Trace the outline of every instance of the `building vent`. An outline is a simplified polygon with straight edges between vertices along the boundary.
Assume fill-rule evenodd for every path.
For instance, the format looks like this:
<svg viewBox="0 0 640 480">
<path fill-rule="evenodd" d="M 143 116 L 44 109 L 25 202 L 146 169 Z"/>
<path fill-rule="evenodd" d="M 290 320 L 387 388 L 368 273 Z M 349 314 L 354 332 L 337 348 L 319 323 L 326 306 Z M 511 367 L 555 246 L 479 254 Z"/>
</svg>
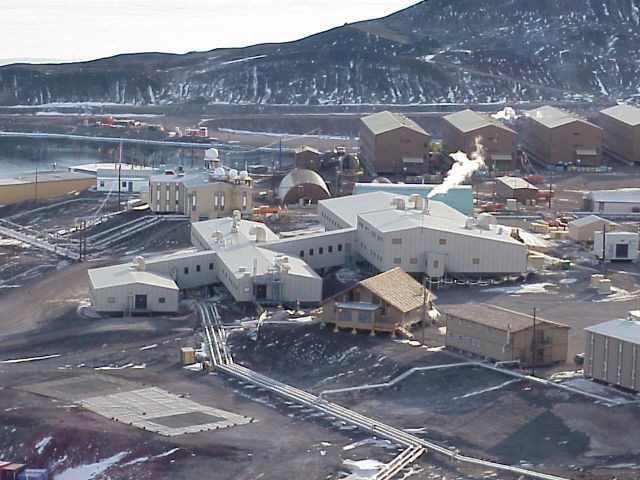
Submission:
<svg viewBox="0 0 640 480">
<path fill-rule="evenodd" d="M 465 224 L 465 228 L 471 230 L 472 230 L 476 227 L 477 223 L 475 219 L 471 218 L 467 218 Z"/>
<path fill-rule="evenodd" d="M 481 213 L 478 217 L 477 223 L 478 227 L 479 227 L 486 230 L 490 229 L 491 225 L 495 225 L 497 223 L 495 217 L 492 215 L 488 213 Z"/>
<path fill-rule="evenodd" d="M 419 210 L 424 209 L 425 201 L 425 200 L 421 195 L 417 194 L 413 194 L 409 196 L 409 202 L 413 203 L 413 208 Z"/>
</svg>

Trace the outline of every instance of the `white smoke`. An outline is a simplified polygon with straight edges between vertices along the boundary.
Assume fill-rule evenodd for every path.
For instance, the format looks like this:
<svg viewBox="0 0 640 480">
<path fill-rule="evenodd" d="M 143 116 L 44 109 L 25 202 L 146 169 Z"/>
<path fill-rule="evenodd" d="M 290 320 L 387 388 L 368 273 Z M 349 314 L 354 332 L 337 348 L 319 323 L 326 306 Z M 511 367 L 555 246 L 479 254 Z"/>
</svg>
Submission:
<svg viewBox="0 0 640 480">
<path fill-rule="evenodd" d="M 494 114 L 491 114 L 491 117 L 502 120 L 514 120 L 518 118 L 519 116 L 516 112 L 514 108 L 508 106 Z"/>
<path fill-rule="evenodd" d="M 455 161 L 447 173 L 442 183 L 429 192 L 427 198 L 431 198 L 436 195 L 446 193 L 452 188 L 462 183 L 476 171 L 485 166 L 483 155 L 482 153 L 483 149 L 480 143 L 480 138 L 475 138 L 475 150 L 471 155 L 471 159 L 463 152 L 456 152 L 449 155 Z"/>
</svg>

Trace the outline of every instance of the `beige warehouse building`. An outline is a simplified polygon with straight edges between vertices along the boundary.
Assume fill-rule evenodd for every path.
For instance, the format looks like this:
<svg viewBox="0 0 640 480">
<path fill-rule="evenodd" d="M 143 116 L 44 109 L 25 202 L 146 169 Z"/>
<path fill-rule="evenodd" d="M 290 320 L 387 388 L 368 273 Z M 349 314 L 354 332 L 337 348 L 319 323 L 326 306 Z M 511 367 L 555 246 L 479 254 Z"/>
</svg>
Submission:
<svg viewBox="0 0 640 480">
<path fill-rule="evenodd" d="M 497 361 L 519 361 L 521 366 L 543 366 L 566 361 L 568 344 L 568 326 L 554 322 L 537 318 L 534 335 L 533 316 L 496 306 L 470 302 L 457 305 L 453 305 L 445 307 L 446 333 L 445 346 Z M 531 363 L 534 358 L 534 345 L 535 347 L 535 363 Z"/>
<path fill-rule="evenodd" d="M 595 215 L 588 215 L 586 216 L 568 223 L 569 234 L 569 238 L 575 241 L 582 242 L 592 242 L 594 238 L 594 233 L 598 231 L 602 232 L 604 228 L 606 232 L 610 232 L 619 231 L 619 226 L 617 223 L 607 220 Z"/>
<path fill-rule="evenodd" d="M 386 111 L 360 118 L 360 159 L 367 170 L 373 174 L 419 174 L 427 172 L 429 167 L 429 156 L 431 137 L 425 130 L 412 120 L 400 114 Z"/>
<path fill-rule="evenodd" d="M 571 113 L 549 106 L 545 106 L 525 112 L 522 122 L 521 142 L 524 149 L 536 159 L 546 164 L 562 166 L 566 165 L 597 166 L 601 165 L 602 130 L 603 129 Z"/>
<path fill-rule="evenodd" d="M 468 156 L 477 149 L 476 142 L 481 145 L 487 167 L 500 171 L 510 171 L 516 169 L 517 149 L 517 133 L 492 117 L 466 109 L 443 117 L 443 140 L 442 151 L 447 154 L 459 151 L 465 152 Z"/>
<path fill-rule="evenodd" d="M 587 377 L 634 390 L 639 390 L 640 382 L 640 324 L 632 320 L 616 319 L 586 328 L 586 339 L 585 352 L 584 375 Z"/>
<path fill-rule="evenodd" d="M 629 105 L 619 105 L 599 111 L 599 123 L 603 130 L 603 148 L 605 152 L 629 162 L 640 162 L 640 109 Z"/>
<path fill-rule="evenodd" d="M 96 176 L 73 172 L 51 171 L 44 172 L 4 175 L 0 176 L 0 205 L 6 205 L 21 202 L 27 200 L 52 198 L 88 189 L 96 185 Z"/>
</svg>

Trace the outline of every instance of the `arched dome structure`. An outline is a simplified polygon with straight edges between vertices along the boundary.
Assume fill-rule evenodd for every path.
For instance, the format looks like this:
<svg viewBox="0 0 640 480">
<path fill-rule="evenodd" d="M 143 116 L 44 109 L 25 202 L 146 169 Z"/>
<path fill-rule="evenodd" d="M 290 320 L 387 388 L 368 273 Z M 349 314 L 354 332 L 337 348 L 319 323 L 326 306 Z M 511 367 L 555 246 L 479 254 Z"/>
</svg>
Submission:
<svg viewBox="0 0 640 480">
<path fill-rule="evenodd" d="M 330 198 L 330 192 L 325 182 L 319 174 L 313 171 L 305 169 L 295 169 L 284 177 L 279 186 L 278 192 L 282 205 L 297 203 L 302 199 L 306 201 L 310 201 L 314 203 L 320 200 Z"/>
</svg>

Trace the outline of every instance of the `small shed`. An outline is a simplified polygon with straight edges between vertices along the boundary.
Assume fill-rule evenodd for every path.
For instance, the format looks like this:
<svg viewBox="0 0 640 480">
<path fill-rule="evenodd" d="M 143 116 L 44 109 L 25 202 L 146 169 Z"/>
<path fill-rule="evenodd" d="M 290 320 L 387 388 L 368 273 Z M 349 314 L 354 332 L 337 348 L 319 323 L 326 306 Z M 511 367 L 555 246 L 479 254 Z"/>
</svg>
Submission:
<svg viewBox="0 0 640 480">
<path fill-rule="evenodd" d="M 322 304 L 321 318 L 323 322 L 333 324 L 339 327 L 377 331 L 393 332 L 410 327 L 421 319 L 422 307 L 426 301 L 426 309 L 431 309 L 431 303 L 436 299 L 435 295 L 426 289 L 412 277 L 400 268 L 395 268 L 367 279 L 363 280 L 325 300 Z"/>
<path fill-rule="evenodd" d="M 593 237 L 594 244 L 593 252 L 598 258 L 602 259 L 604 252 L 604 261 L 607 263 L 613 261 L 630 261 L 634 263 L 638 261 L 638 250 L 640 234 L 631 232 L 609 232 L 595 231 Z"/>
<path fill-rule="evenodd" d="M 285 205 L 294 203 L 305 202 L 317 203 L 317 201 L 330 198 L 330 193 L 326 184 L 322 177 L 317 173 L 311 170 L 305 169 L 295 169 L 284 177 L 279 186 L 278 193 L 282 204 Z"/>
<path fill-rule="evenodd" d="M 318 150 L 308 146 L 304 145 L 295 150 L 294 159 L 294 168 L 307 169 L 317 171 L 320 167 L 321 152 Z"/>
<path fill-rule="evenodd" d="M 568 326 L 536 317 L 535 328 L 533 322 L 533 316 L 489 304 L 468 302 L 449 306 L 444 309 L 446 324 L 446 338 L 445 343 L 447 347 L 471 353 L 475 355 L 499 361 L 519 361 L 521 366 L 543 366 L 566 361 L 568 344 Z"/>
<path fill-rule="evenodd" d="M 503 176 L 496 178 L 496 182 L 495 186 L 496 192 L 499 196 L 505 199 L 514 198 L 520 203 L 525 204 L 529 203 L 538 199 L 539 195 L 539 188 L 522 178 L 516 177 Z"/>
<path fill-rule="evenodd" d="M 603 230 L 603 227 L 607 231 L 619 231 L 619 226 L 617 223 L 607 220 L 595 215 L 589 215 L 568 223 L 569 234 L 569 238 L 575 241 L 582 242 L 592 242 L 594 237 L 594 232 Z"/>
</svg>

